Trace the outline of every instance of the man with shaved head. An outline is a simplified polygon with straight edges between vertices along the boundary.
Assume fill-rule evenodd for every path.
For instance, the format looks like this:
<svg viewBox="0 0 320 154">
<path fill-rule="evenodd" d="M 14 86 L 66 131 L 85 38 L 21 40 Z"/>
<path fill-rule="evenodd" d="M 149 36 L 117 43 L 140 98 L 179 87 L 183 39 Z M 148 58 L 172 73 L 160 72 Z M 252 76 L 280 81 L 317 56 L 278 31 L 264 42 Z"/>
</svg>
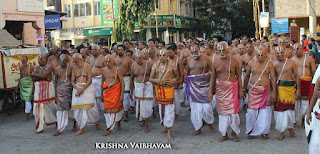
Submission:
<svg viewBox="0 0 320 154">
<path fill-rule="evenodd" d="M 268 135 L 270 131 L 272 113 L 271 102 L 274 103 L 276 99 L 275 69 L 272 63 L 269 59 L 269 55 L 265 49 L 259 46 L 256 50 L 256 58 L 250 61 L 247 68 L 247 72 L 244 81 L 243 89 L 247 89 L 246 88 L 248 84 L 248 107 L 246 117 L 246 134 L 248 134 L 248 139 L 252 139 L 255 136 L 262 135 L 262 139 L 269 139 Z M 250 82 L 248 81 L 251 77 Z M 269 97 L 271 93 L 271 98 Z"/>
<path fill-rule="evenodd" d="M 44 124 L 48 125 L 57 123 L 56 115 L 57 109 L 57 107 L 55 103 L 55 94 L 54 85 L 52 81 L 52 73 L 55 69 L 51 65 L 47 64 L 47 55 L 45 54 L 41 54 L 38 58 L 39 66 L 36 67 L 33 72 L 31 76 L 33 81 L 34 81 L 34 107 L 33 113 L 35 117 L 36 125 L 36 130 L 35 134 L 38 134 L 44 132 L 43 124 L 44 126 Z M 42 95 L 45 93 L 47 95 Z"/>
<path fill-rule="evenodd" d="M 153 65 L 149 80 L 153 83 L 155 84 L 156 96 L 156 101 L 159 105 L 159 111 L 161 124 L 163 124 L 165 128 L 161 133 L 162 134 L 168 133 L 167 134 L 169 142 L 173 140 L 171 129 L 172 128 L 175 116 L 174 110 L 174 106 L 173 102 L 174 98 L 174 86 L 177 81 L 179 77 L 179 75 L 177 71 L 168 59 L 168 51 L 166 50 L 160 50 L 159 54 L 160 58 L 160 60 Z"/>
<path fill-rule="evenodd" d="M 72 68 L 70 64 L 69 66 L 68 59 L 68 58 L 66 54 L 61 54 L 59 59 L 60 63 L 60 64 L 55 70 L 55 82 L 56 88 L 55 86 L 56 94 L 56 102 L 58 110 L 57 113 L 57 132 L 53 135 L 56 136 L 61 135 L 63 130 L 65 129 L 68 124 L 68 113 L 71 108 L 72 94 L 73 86 L 72 88 L 71 79 L 71 74 Z M 74 120 L 74 129 L 76 129 L 76 123 Z"/>
<path fill-rule="evenodd" d="M 123 119 L 126 123 L 128 120 L 127 121 L 128 116 L 128 112 L 130 108 L 130 101 L 131 103 L 130 96 L 130 71 L 132 63 L 132 59 L 127 56 L 125 56 L 126 47 L 122 45 L 119 45 L 118 48 L 118 57 L 114 59 L 116 60 L 114 61 L 115 67 L 116 65 L 123 76 L 124 83 L 125 87 L 123 104 L 124 110 L 124 115 Z"/>
<path fill-rule="evenodd" d="M 22 56 L 21 59 L 22 66 L 20 68 L 20 79 L 17 87 L 20 87 L 20 96 L 23 101 L 25 101 L 25 120 L 23 121 L 27 121 L 29 120 L 29 116 L 32 109 L 32 104 L 31 104 L 33 93 L 33 82 L 31 77 L 32 71 L 33 73 L 34 67 L 30 64 L 28 64 L 28 57 L 26 56 Z"/>
<path fill-rule="evenodd" d="M 124 94 L 125 84 L 123 79 L 122 72 L 119 67 L 115 67 L 114 64 L 114 59 L 112 55 L 108 55 L 104 58 L 106 65 L 102 70 L 101 97 L 102 95 L 101 100 L 104 104 L 105 111 L 104 115 L 106 120 L 107 132 L 103 135 L 106 136 L 112 134 L 112 131 L 117 123 L 117 127 L 118 131 L 122 130 L 120 122 L 121 122 L 123 112 L 123 108 Z"/>
<path fill-rule="evenodd" d="M 85 48 L 81 48 L 80 51 L 81 57 L 82 55 L 83 60 L 85 63 L 89 63 L 89 61 L 90 57 L 89 57 L 86 49 Z"/>
<path fill-rule="evenodd" d="M 282 141 L 285 137 L 285 130 L 288 129 L 291 137 L 295 136 L 295 133 L 293 129 L 295 120 L 295 115 L 294 111 L 295 105 L 295 100 L 300 99 L 301 94 L 301 90 L 300 77 L 298 73 L 296 65 L 294 61 L 287 58 L 286 59 L 284 47 L 280 46 L 275 47 L 276 52 L 277 60 L 273 62 L 275 67 L 277 90 L 277 100 L 274 106 L 275 127 L 281 134 L 277 139 Z M 296 80 L 295 82 L 294 77 Z M 296 84 L 296 89 L 295 87 Z"/>
<path fill-rule="evenodd" d="M 236 59 L 230 56 L 229 51 L 228 44 L 223 41 L 218 44 L 217 48 L 218 48 L 220 54 L 219 58 L 213 62 L 213 66 L 212 70 L 211 79 L 208 98 L 211 99 L 215 91 L 216 96 L 216 100 L 218 109 L 219 119 L 219 130 L 223 137 L 218 140 L 221 142 L 228 139 L 227 130 L 229 126 L 232 128 L 232 135 L 235 142 L 239 141 L 237 136 L 240 132 L 239 126 L 240 122 L 240 118 L 238 114 L 239 110 L 239 101 L 243 96 L 241 77 L 241 71 L 239 67 L 238 63 Z"/>
<path fill-rule="evenodd" d="M 237 52 L 234 56 L 234 58 L 238 61 L 240 65 L 238 66 L 241 67 L 241 62 L 240 64 L 241 61 L 241 57 L 244 53 L 245 55 L 245 50 L 246 50 L 244 45 L 243 44 L 239 44 L 237 47 Z"/>
<path fill-rule="evenodd" d="M 194 127 L 195 131 L 192 135 L 194 136 L 202 133 L 201 130 L 204 120 L 208 125 L 210 130 L 212 133 L 214 129 L 212 125 L 214 121 L 212 105 L 211 104 L 211 99 L 212 98 L 208 99 L 208 95 L 210 82 L 210 75 L 209 70 L 211 70 L 212 63 L 208 56 L 202 55 L 200 53 L 198 44 L 191 45 L 191 57 L 188 61 L 187 66 L 187 86 L 186 90 L 187 92 L 187 99 L 189 100 L 191 109 L 191 120 Z"/>
<path fill-rule="evenodd" d="M 89 59 L 89 64 L 93 67 L 92 70 L 92 83 L 95 88 L 96 93 L 95 98 L 95 109 L 97 110 L 98 114 L 98 119 L 96 120 L 99 120 L 99 112 L 102 111 L 104 111 L 104 105 L 102 101 L 101 103 L 101 92 L 102 74 L 102 69 L 104 66 L 104 57 L 100 52 L 100 46 L 98 45 L 92 45 L 93 55 L 94 56 Z M 99 127 L 99 122 L 97 125 L 98 129 Z"/>
<path fill-rule="evenodd" d="M 153 86 L 151 82 L 150 83 L 149 78 L 151 71 L 152 66 L 149 60 L 145 60 L 144 57 L 144 53 L 141 51 L 137 51 L 135 54 L 135 63 L 132 64 L 131 69 L 131 83 L 130 87 L 131 91 L 134 91 L 136 103 L 136 116 L 138 120 L 138 121 L 142 122 L 140 126 L 145 128 L 145 133 L 149 132 L 148 124 L 149 118 L 152 115 L 153 111 L 153 103 L 154 105 L 153 96 Z M 130 93 L 131 99 L 133 94 L 134 93 Z"/>
<path fill-rule="evenodd" d="M 73 87 L 72 98 L 72 104 L 71 108 L 74 112 L 74 117 L 77 122 L 78 126 L 81 129 L 74 135 L 76 136 L 85 133 L 84 128 L 86 124 L 91 125 L 96 125 L 96 130 L 100 130 L 100 128 L 98 124 L 98 116 L 99 116 L 97 111 L 94 107 L 96 94 L 95 89 L 92 83 L 92 66 L 89 64 L 84 62 L 82 58 L 81 54 L 77 53 L 73 55 L 73 57 L 74 65 L 72 69 L 71 83 Z"/>
<path fill-rule="evenodd" d="M 296 64 L 298 73 L 300 77 L 301 87 L 301 99 L 295 101 L 295 122 L 297 122 L 302 116 L 302 127 L 304 124 L 304 117 L 306 114 L 308 110 L 309 102 L 309 96 L 311 83 L 314 73 L 315 75 L 316 68 L 315 64 L 312 58 L 306 54 L 303 53 L 303 49 L 301 44 L 297 43 L 293 46 L 294 53 L 295 55 L 291 58 Z"/>
</svg>

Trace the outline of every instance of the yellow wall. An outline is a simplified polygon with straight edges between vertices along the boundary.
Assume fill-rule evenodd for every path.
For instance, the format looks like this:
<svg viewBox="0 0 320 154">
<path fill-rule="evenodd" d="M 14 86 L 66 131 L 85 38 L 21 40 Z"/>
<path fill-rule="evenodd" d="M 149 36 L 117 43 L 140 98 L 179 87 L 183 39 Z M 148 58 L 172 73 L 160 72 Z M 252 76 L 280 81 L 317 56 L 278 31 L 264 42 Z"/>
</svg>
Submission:
<svg viewBox="0 0 320 154">
<path fill-rule="evenodd" d="M 94 0 L 61 0 L 62 4 L 61 4 L 63 13 L 64 12 L 66 12 L 66 10 L 64 10 L 64 4 L 70 4 L 70 14 L 71 14 L 68 20 L 69 21 L 63 22 L 63 28 L 74 28 L 85 27 L 89 27 L 100 26 L 101 24 L 101 18 L 99 14 L 99 16 L 95 16 L 94 13 L 95 9 L 94 8 Z M 73 17 L 73 8 L 72 4 L 78 2 L 91 2 L 91 16 L 83 17 Z"/>
<path fill-rule="evenodd" d="M 159 15 L 179 15 L 179 14 L 183 16 L 190 16 L 183 13 L 185 12 L 180 12 L 180 10 L 180 8 L 184 8 L 186 3 L 184 2 L 189 2 L 189 13 L 192 9 L 191 8 L 191 0 L 183 0 L 184 3 L 183 3 L 179 0 L 161 0 L 161 9 L 157 9 L 158 16 Z M 178 2 L 180 6 L 180 7 L 179 9 L 178 6 Z M 155 13 L 154 11 L 153 16 Z M 180 5 L 184 5 L 184 6 L 182 6 Z M 169 4 L 170 2 L 170 6 Z M 171 10 L 170 8 L 171 6 Z"/>
</svg>

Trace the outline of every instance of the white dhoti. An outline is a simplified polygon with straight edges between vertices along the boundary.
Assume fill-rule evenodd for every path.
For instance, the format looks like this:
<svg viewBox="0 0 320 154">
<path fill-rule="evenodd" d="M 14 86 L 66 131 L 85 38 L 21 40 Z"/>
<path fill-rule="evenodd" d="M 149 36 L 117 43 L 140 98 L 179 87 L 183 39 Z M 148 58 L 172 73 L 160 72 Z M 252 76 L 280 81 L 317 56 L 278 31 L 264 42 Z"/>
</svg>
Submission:
<svg viewBox="0 0 320 154">
<path fill-rule="evenodd" d="M 264 109 L 247 109 L 246 118 L 246 134 L 253 136 L 264 135 L 269 134 L 270 130 L 271 124 L 272 111 L 271 106 L 266 106 L 266 108 Z"/>
<path fill-rule="evenodd" d="M 60 133 L 61 132 L 65 129 L 68 124 L 68 112 L 70 111 L 66 110 L 60 110 L 62 111 L 57 111 L 57 123 L 58 121 L 57 129 Z"/>
<path fill-rule="evenodd" d="M 183 89 L 174 89 L 174 98 L 173 102 L 175 106 L 175 114 L 179 115 L 178 114 L 180 113 L 181 109 L 181 103 L 184 102 L 184 98 Z"/>
<path fill-rule="evenodd" d="M 131 99 L 130 98 L 130 76 L 125 76 L 127 77 L 123 77 L 125 85 L 124 96 L 123 104 L 124 110 L 124 111 L 128 111 L 130 108 Z"/>
<path fill-rule="evenodd" d="M 77 124 L 80 129 L 84 128 L 85 125 L 96 125 L 98 123 L 97 119 L 98 113 L 97 113 L 95 108 L 88 108 L 84 109 L 75 109 L 74 111 L 74 115 L 75 119 L 77 122 Z"/>
<path fill-rule="evenodd" d="M 72 96 L 72 105 L 71 109 L 74 110 L 74 117 L 80 129 L 82 129 L 86 124 L 90 125 L 94 125 L 98 123 L 98 116 L 99 116 L 97 111 L 94 107 L 95 99 L 95 89 L 93 85 L 94 84 L 90 84 L 84 92 L 78 97 L 75 96 L 77 92 L 77 91 L 74 87 L 73 91 Z M 85 86 L 85 83 L 77 83 L 78 88 L 81 88 Z"/>
<path fill-rule="evenodd" d="M 186 83 L 183 83 L 183 93 L 185 105 L 188 106 L 189 104 L 189 100 L 187 99 L 186 90 Z"/>
<path fill-rule="evenodd" d="M 230 115 L 219 115 L 219 130 L 222 135 L 222 136 L 226 136 L 227 130 L 229 126 L 230 126 L 233 131 L 237 134 L 241 133 L 240 132 L 240 127 L 239 129 L 240 122 L 240 118 L 238 114 L 234 114 Z"/>
<path fill-rule="evenodd" d="M 37 133 L 43 130 L 44 124 L 48 125 L 55 124 L 57 121 L 56 117 L 57 107 L 54 100 L 55 100 L 55 89 L 53 83 L 54 82 L 43 81 L 39 81 L 34 83 L 34 104 L 33 109 L 34 107 L 33 113 L 35 117 L 36 124 L 35 127 L 37 129 Z"/>
<path fill-rule="evenodd" d="M 32 109 L 32 105 L 31 102 L 27 102 L 26 100 L 25 105 L 25 113 L 30 113 Z"/>
<path fill-rule="evenodd" d="M 213 95 L 211 103 L 212 107 L 212 110 L 214 110 L 218 111 L 216 104 L 216 95 Z"/>
<path fill-rule="evenodd" d="M 57 106 L 56 106 L 55 102 L 50 102 L 52 103 L 34 103 L 34 108 L 33 113 L 35 118 L 36 124 L 36 128 L 38 133 L 44 129 L 44 124 L 48 125 L 55 124 L 57 121 L 56 114 L 57 110 Z"/>
<path fill-rule="evenodd" d="M 294 127 L 295 117 L 295 115 L 294 110 L 287 110 L 285 111 L 274 111 L 275 125 L 275 129 L 281 132 L 281 133 L 285 131 L 286 129 L 290 129 Z"/>
<path fill-rule="evenodd" d="M 159 104 L 159 109 L 160 119 L 160 123 L 164 125 L 167 128 L 172 128 L 174 121 L 175 115 L 174 108 L 174 104 Z M 164 111 L 162 114 L 162 107 L 164 107 Z"/>
<path fill-rule="evenodd" d="M 105 118 L 106 122 L 107 130 L 113 130 L 117 122 L 118 123 L 120 122 L 122 118 L 123 110 L 119 111 L 121 112 L 113 113 L 104 113 Z"/>
<path fill-rule="evenodd" d="M 138 119 L 140 121 L 148 119 L 152 115 L 153 111 L 153 103 L 154 105 L 153 96 L 153 86 L 151 82 L 142 83 L 134 82 L 135 89 L 134 90 L 135 95 L 136 99 L 136 116 Z"/>
<path fill-rule="evenodd" d="M 99 114 L 100 111 L 99 110 L 103 111 L 105 110 L 104 108 L 104 104 L 101 100 L 101 89 L 102 79 L 102 75 L 98 76 L 93 76 L 92 79 L 92 83 L 95 89 L 95 101 L 94 108 L 97 110 L 99 116 Z M 98 119 L 99 117 L 98 115 Z"/>
<path fill-rule="evenodd" d="M 300 117 L 304 117 L 307 113 L 309 108 L 309 100 L 305 100 L 299 99 L 301 100 L 296 100 L 295 103 L 295 122 L 297 122 L 302 118 Z"/>
<path fill-rule="evenodd" d="M 212 103 L 204 103 L 190 102 L 191 114 L 191 119 L 192 123 L 195 128 L 195 130 L 200 130 L 203 124 L 203 120 L 208 124 L 213 124 L 214 120 L 213 111 L 211 104 Z"/>
<path fill-rule="evenodd" d="M 308 130 L 307 129 L 311 129 L 312 131 L 311 138 L 310 136 L 309 149 L 309 154 L 319 154 L 320 152 L 320 108 L 319 104 L 320 100 L 318 99 L 313 109 L 313 112 L 311 114 L 311 121 L 310 126 L 307 124 L 305 124 L 306 127 L 306 131 Z M 307 135 L 309 135 L 310 134 L 308 132 L 305 133 L 308 133 Z"/>
</svg>

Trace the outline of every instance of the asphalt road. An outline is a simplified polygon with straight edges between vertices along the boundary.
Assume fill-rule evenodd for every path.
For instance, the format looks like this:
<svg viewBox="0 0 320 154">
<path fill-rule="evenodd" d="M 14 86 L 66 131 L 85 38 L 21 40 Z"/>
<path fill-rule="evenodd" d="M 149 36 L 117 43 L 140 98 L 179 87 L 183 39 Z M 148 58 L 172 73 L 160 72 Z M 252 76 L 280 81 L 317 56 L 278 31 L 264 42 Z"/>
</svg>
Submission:
<svg viewBox="0 0 320 154">
<path fill-rule="evenodd" d="M 215 132 L 211 134 L 206 124 L 202 129 L 202 134 L 196 136 L 192 136 L 194 128 L 190 120 L 190 115 L 187 108 L 183 108 L 183 111 L 180 116 L 181 120 L 174 123 L 173 130 L 174 141 L 168 142 L 166 136 L 159 133 L 163 128 L 159 123 L 159 118 L 151 118 L 150 127 L 150 133 L 144 133 L 144 130 L 140 126 L 133 114 L 129 114 L 129 122 L 122 122 L 122 131 L 118 131 L 114 130 L 112 135 L 107 136 L 103 136 L 106 127 L 103 115 L 100 116 L 101 131 L 96 131 L 94 126 L 85 126 L 86 133 L 79 136 L 74 136 L 74 132 L 72 132 L 72 123 L 70 122 L 63 135 L 56 137 L 52 136 L 55 132 L 55 126 L 45 126 L 45 132 L 34 136 L 35 128 L 35 123 L 33 119 L 27 122 L 22 122 L 24 114 L 22 110 L 12 116 L 2 113 L 0 116 L 0 153 L 234 153 L 280 153 L 301 154 L 308 153 L 308 145 L 304 131 L 299 122 L 295 128 L 296 136 L 292 138 L 289 135 L 288 131 L 286 131 L 286 138 L 282 141 L 277 140 L 279 132 L 274 129 L 274 120 L 273 120 L 269 136 L 270 140 L 262 140 L 260 136 L 250 140 L 246 138 L 245 129 L 245 111 L 240 111 L 241 125 L 240 123 L 241 132 L 239 136 L 241 142 L 233 142 L 231 139 L 221 143 L 217 141 L 221 136 L 218 130 L 217 115 L 214 124 Z M 129 143 L 170 143 L 172 149 L 132 149 Z M 109 143 L 124 143 L 129 145 L 129 149 L 96 149 L 96 142 Z M 231 129 L 229 129 L 228 134 L 231 135 Z"/>
</svg>

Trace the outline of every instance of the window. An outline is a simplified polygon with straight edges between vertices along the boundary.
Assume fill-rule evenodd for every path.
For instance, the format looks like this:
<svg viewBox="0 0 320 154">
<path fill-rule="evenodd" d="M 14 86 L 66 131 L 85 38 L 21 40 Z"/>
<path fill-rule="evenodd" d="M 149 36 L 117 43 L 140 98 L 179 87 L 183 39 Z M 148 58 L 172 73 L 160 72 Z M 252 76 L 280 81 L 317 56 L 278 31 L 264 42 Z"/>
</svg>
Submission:
<svg viewBox="0 0 320 154">
<path fill-rule="evenodd" d="M 70 4 L 64 4 L 64 12 L 68 13 L 67 14 L 67 17 L 70 17 L 71 16 L 70 11 Z"/>
<path fill-rule="evenodd" d="M 94 4 L 94 15 L 97 15 L 95 16 L 100 15 L 100 1 L 95 1 Z"/>
<path fill-rule="evenodd" d="M 161 10 L 161 0 L 158 0 L 158 9 Z"/>
<path fill-rule="evenodd" d="M 89 2 L 84 2 L 80 3 L 73 3 L 73 11 L 74 17 L 78 17 L 91 16 L 91 3 Z"/>
</svg>

